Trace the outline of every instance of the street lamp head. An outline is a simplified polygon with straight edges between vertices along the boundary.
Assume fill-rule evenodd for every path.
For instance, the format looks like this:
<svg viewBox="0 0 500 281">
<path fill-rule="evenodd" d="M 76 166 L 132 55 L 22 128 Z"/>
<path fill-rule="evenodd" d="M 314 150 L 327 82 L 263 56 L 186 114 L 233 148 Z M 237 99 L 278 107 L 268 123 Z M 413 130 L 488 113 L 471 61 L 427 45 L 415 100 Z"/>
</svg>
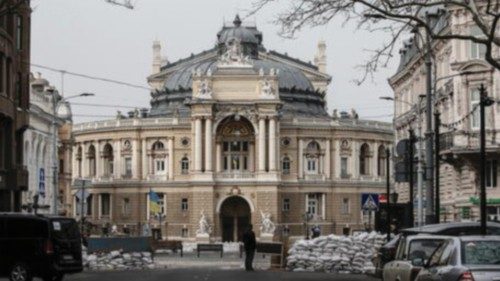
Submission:
<svg viewBox="0 0 500 281">
<path fill-rule="evenodd" d="M 85 93 L 81 93 L 79 96 L 83 97 L 94 96 L 96 95 L 93 93 L 83 92 Z"/>
<path fill-rule="evenodd" d="M 389 96 L 383 96 L 379 97 L 379 99 L 384 100 L 390 100 L 394 101 L 394 98 Z"/>
</svg>

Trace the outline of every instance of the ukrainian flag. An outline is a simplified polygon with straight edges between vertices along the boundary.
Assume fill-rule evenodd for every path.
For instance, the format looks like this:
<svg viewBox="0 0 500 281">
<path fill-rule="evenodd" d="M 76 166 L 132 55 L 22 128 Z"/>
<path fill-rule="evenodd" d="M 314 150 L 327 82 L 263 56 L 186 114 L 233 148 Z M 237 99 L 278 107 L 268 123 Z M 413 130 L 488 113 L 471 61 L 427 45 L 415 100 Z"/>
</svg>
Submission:
<svg viewBox="0 0 500 281">
<path fill-rule="evenodd" d="M 161 211 L 159 203 L 160 199 L 158 195 L 158 194 L 151 190 L 150 189 L 149 195 L 149 199 L 150 213 L 154 214 L 158 214 Z"/>
</svg>

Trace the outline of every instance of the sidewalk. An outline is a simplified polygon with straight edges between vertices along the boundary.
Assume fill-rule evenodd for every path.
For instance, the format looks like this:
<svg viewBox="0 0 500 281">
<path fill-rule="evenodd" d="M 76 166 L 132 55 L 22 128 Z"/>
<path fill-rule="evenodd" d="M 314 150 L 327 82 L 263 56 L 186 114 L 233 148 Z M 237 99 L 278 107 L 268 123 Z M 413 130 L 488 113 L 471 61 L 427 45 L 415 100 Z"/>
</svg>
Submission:
<svg viewBox="0 0 500 281">
<path fill-rule="evenodd" d="M 179 253 L 156 253 L 154 257 L 154 261 L 158 269 L 159 268 L 166 268 L 170 269 L 183 268 L 204 268 L 223 269 L 230 270 L 243 269 L 245 257 L 240 258 L 239 253 L 229 252 L 224 254 L 222 258 L 221 258 L 219 253 L 205 252 L 200 253 L 200 257 L 198 259 L 196 252 L 185 252 L 182 258 Z M 265 256 L 256 253 L 254 260 L 254 268 L 257 270 L 266 270 L 270 268 L 271 260 L 270 255 Z"/>
</svg>

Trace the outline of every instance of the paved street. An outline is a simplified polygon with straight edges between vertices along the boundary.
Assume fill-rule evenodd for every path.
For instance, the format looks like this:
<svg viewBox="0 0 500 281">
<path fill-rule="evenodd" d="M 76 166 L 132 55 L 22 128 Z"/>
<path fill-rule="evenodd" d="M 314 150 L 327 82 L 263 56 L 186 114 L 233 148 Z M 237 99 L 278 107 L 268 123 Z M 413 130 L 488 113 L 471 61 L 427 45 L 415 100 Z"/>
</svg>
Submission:
<svg viewBox="0 0 500 281">
<path fill-rule="evenodd" d="M 105 272 L 86 272 L 76 275 L 70 276 L 64 280 L 78 281 L 82 280 L 89 281 L 97 280 L 102 281 L 114 281 L 118 280 L 123 281 L 129 280 L 133 281 L 137 280 L 146 281 L 163 281 L 167 280 L 182 281 L 186 280 L 201 281 L 210 281 L 235 280 L 240 281 L 253 280 L 263 281 L 290 280 L 304 281 L 313 280 L 328 280 L 355 281 L 359 280 L 368 281 L 378 281 L 376 279 L 362 275 L 338 275 L 318 273 L 301 273 L 274 271 L 263 271 L 247 272 L 240 270 L 225 270 L 203 269 L 184 269 L 137 271 Z"/>
</svg>

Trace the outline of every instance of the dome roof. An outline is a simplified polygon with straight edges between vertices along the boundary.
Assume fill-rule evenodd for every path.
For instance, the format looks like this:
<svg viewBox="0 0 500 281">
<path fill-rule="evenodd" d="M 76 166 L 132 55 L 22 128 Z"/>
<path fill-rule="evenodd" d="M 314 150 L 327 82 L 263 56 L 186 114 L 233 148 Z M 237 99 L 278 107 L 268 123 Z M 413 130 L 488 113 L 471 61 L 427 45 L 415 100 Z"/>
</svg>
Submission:
<svg viewBox="0 0 500 281">
<path fill-rule="evenodd" d="M 298 65 L 316 72 L 318 67 L 272 51 L 260 56 L 258 55 L 266 50 L 262 45 L 262 34 L 254 27 L 241 26 L 241 19 L 237 15 L 231 27 L 226 26 L 217 34 L 218 40 L 217 46 L 212 49 L 165 66 L 161 69 L 167 73 L 162 89 L 152 93 L 150 116 L 189 116 L 190 112 L 189 107 L 185 105 L 185 101 L 192 98 L 192 76 L 194 72 L 205 76 L 209 73 L 216 74 L 218 70 L 218 63 L 219 57 L 227 53 L 232 44 L 240 44 L 241 55 L 248 56 L 252 59 L 253 72 L 257 74 L 262 70 L 268 74 L 272 68 L 278 76 L 279 96 L 283 104 L 280 113 L 298 116 L 328 116 L 325 110 L 325 101 L 322 93 L 318 92 L 304 72 Z"/>
<path fill-rule="evenodd" d="M 278 73 L 279 87 L 281 89 L 292 89 L 306 91 L 314 91 L 314 88 L 308 78 L 298 69 L 277 61 L 263 60 L 253 60 L 253 68 L 256 73 L 262 68 L 268 74 L 271 68 L 275 69 Z M 192 73 L 195 71 L 199 71 L 203 74 L 207 74 L 209 69 L 212 74 L 217 71 L 217 57 L 213 57 L 207 60 L 191 63 L 187 63 L 178 69 L 168 77 L 163 87 L 169 91 L 177 91 L 190 90 L 192 83 Z"/>
<path fill-rule="evenodd" d="M 230 27 L 224 27 L 217 35 L 219 45 L 220 44 L 224 44 L 228 43 L 231 39 L 237 39 L 243 44 L 247 43 L 248 44 L 253 44 L 260 45 L 261 41 L 262 41 L 262 37 L 261 33 L 254 28 L 241 26 L 241 21 L 238 14 L 233 22 L 234 26 Z"/>
</svg>

